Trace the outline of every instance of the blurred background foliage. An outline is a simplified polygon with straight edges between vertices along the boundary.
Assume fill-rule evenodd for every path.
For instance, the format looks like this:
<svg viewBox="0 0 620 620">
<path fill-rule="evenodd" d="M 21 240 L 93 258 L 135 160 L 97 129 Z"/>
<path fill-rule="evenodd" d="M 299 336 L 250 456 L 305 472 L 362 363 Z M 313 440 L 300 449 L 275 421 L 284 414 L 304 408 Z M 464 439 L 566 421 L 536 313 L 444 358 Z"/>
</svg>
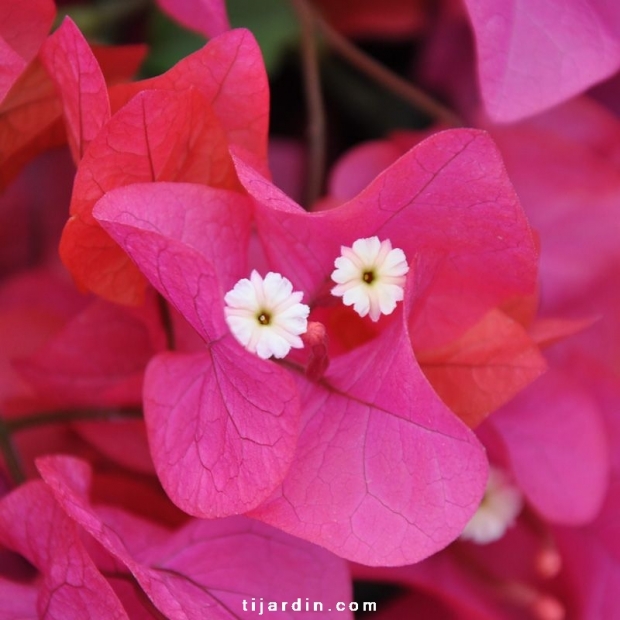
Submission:
<svg viewBox="0 0 620 620">
<path fill-rule="evenodd" d="M 419 129 L 427 126 L 428 120 L 426 116 L 330 52 L 319 37 L 320 66 L 328 129 L 328 157 L 330 161 L 347 147 L 365 140 L 383 137 L 395 129 Z M 302 139 L 305 134 L 305 109 L 300 54 L 300 24 L 289 0 L 226 0 L 231 26 L 248 28 L 255 36 L 261 48 L 272 87 L 272 134 Z M 91 42 L 114 44 L 127 43 L 147 43 L 149 51 L 139 77 L 148 77 L 162 73 L 184 57 L 203 46 L 206 41 L 204 37 L 181 26 L 168 17 L 150 0 L 93 0 L 79 3 L 59 2 L 58 25 L 68 13 Z M 415 51 L 413 42 L 364 39 L 355 41 L 360 48 L 399 75 L 406 76 L 410 72 Z"/>
</svg>

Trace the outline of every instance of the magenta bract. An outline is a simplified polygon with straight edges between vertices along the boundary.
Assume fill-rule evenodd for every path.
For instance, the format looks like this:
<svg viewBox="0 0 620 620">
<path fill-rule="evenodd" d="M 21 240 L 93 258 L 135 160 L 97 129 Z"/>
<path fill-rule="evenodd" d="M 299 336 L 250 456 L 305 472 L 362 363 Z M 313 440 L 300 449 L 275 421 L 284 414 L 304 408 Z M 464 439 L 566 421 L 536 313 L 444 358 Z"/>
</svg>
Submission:
<svg viewBox="0 0 620 620">
<path fill-rule="evenodd" d="M 213 516 L 243 511 L 356 560 L 372 564 L 403 564 L 421 559 L 444 546 L 458 534 L 477 505 L 486 477 L 486 458 L 472 433 L 442 404 L 425 379 L 413 355 L 407 323 L 412 313 L 449 340 L 493 306 L 534 289 L 536 254 L 530 231 L 492 145 L 483 132 L 463 131 L 438 134 L 403 157 L 354 200 L 336 209 L 309 215 L 239 159 L 236 164 L 240 178 L 255 200 L 254 219 L 270 268 L 290 278 L 312 306 L 318 305 L 341 244 L 377 234 L 403 249 L 413 266 L 408 283 L 408 300 L 372 341 L 333 359 L 323 380 L 308 382 L 294 365 L 290 370 L 246 353 L 233 341 L 223 321 L 223 295 L 238 278 L 232 274 L 247 254 L 247 245 L 225 241 L 232 230 L 247 238 L 250 224 L 239 209 L 222 202 L 216 208 L 209 200 L 211 190 L 183 184 L 133 185 L 107 194 L 95 207 L 94 215 L 153 283 L 206 339 L 207 351 L 189 356 L 170 353 L 151 362 L 145 387 L 146 415 L 156 468 L 173 500 L 192 515 Z M 200 247 L 188 237 L 203 218 L 223 226 L 209 247 Z M 301 412 L 291 382 L 294 377 L 300 394 Z M 186 214 L 168 217 L 171 204 Z M 301 432 L 294 429 L 301 414 Z"/>
</svg>

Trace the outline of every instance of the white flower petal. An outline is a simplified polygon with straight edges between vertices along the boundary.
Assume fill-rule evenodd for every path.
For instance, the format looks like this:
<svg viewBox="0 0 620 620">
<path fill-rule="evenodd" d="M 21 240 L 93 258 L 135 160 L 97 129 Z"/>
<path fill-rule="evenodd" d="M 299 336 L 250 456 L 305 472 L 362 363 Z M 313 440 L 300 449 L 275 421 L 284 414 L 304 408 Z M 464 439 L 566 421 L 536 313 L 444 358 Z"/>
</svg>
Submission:
<svg viewBox="0 0 620 620">
<path fill-rule="evenodd" d="M 304 293 L 294 292 L 291 282 L 280 274 L 269 272 L 264 279 L 256 271 L 252 271 L 249 279 L 239 280 L 225 296 L 225 318 L 233 336 L 248 350 L 265 360 L 271 357 L 284 358 L 292 347 L 300 348 L 304 345 L 299 336 L 307 331 L 307 318 L 309 314 L 309 307 L 301 302 Z M 262 317 L 268 318 L 267 322 L 263 322 Z"/>
<path fill-rule="evenodd" d="M 398 301 L 403 301 L 406 276 L 409 269 L 404 252 L 398 248 L 393 248 L 390 239 L 380 241 L 377 236 L 355 240 L 351 247 L 341 247 L 341 255 L 334 262 L 335 269 L 330 278 L 337 284 L 331 291 L 334 296 L 342 297 L 345 305 L 351 306 L 361 317 L 369 314 L 372 321 L 378 321 L 382 314 L 392 314 Z"/>
<path fill-rule="evenodd" d="M 502 538 L 508 528 L 513 525 L 523 506 L 523 496 L 517 487 L 510 483 L 506 475 L 499 468 L 491 467 L 485 495 L 478 509 L 465 528 L 461 535 L 461 539 L 470 540 L 479 544 L 486 544 Z"/>
</svg>

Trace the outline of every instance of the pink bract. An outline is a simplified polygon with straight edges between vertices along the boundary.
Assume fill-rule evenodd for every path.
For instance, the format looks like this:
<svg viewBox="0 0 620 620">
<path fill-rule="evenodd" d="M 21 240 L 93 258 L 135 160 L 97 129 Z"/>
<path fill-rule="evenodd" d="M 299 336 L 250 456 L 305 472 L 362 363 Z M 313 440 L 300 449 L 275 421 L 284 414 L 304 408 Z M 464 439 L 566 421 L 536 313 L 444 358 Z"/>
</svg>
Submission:
<svg viewBox="0 0 620 620">
<path fill-rule="evenodd" d="M 536 254 L 531 235 L 492 145 L 482 131 L 441 133 L 408 153 L 359 196 L 340 208 L 313 214 L 305 212 L 251 168 L 237 159 L 238 175 L 255 200 L 254 219 L 270 267 L 290 278 L 312 306 L 326 303 L 321 296 L 341 245 L 378 233 L 403 249 L 414 266 L 408 282 L 408 299 L 373 340 L 335 357 L 320 382 L 308 381 L 293 362 L 292 371 L 244 352 L 230 335 L 223 321 L 223 295 L 239 277 L 232 274 L 246 261 L 247 245 L 227 242 L 226 235 L 248 236 L 250 223 L 224 202 L 214 209 L 208 189 L 184 184 L 136 185 L 110 192 L 96 205 L 95 216 L 157 287 L 204 337 L 208 350 L 188 356 L 173 352 L 154 360 L 148 369 L 145 392 L 147 424 L 157 470 L 173 500 L 192 515 L 213 516 L 229 511 L 246 512 L 296 535 L 321 544 L 343 556 L 372 564 L 401 564 L 419 560 L 447 544 L 458 534 L 478 503 L 486 475 L 485 458 L 473 435 L 441 402 L 429 386 L 413 355 L 407 323 L 413 313 L 442 332 L 429 335 L 434 341 L 454 337 L 493 306 L 518 295 L 533 292 Z M 227 223 L 211 244 L 200 247 L 190 234 L 203 221 Z M 176 208 L 184 209 L 184 218 L 167 216 Z M 434 300 L 432 315 L 425 315 L 430 300 Z"/>
<path fill-rule="evenodd" d="M 620 66 L 620 9 L 617 4 L 602 0 L 557 0 L 542 2 L 535 0 L 465 0 L 475 34 L 477 46 L 479 79 L 484 102 L 490 118 L 497 122 L 512 122 L 545 110 L 572 97 L 614 73 Z"/>
<path fill-rule="evenodd" d="M 209 38 L 214 37 L 230 29 L 229 21 L 227 16 L 225 0 L 158 0 L 160 7 L 186 27 L 190 29 L 198 32 Z"/>
<path fill-rule="evenodd" d="M 324 602 L 326 608 L 351 597 L 348 571 L 345 563 L 322 549 L 286 535 L 255 521 L 239 517 L 215 521 L 193 519 L 173 532 L 154 523 L 115 508 L 90 506 L 87 495 L 90 485 L 90 470 L 85 462 L 65 457 L 50 457 L 38 460 L 39 470 L 63 509 L 117 560 L 114 571 L 120 576 L 131 574 L 155 606 L 168 617 L 182 617 L 191 620 L 203 620 L 206 610 L 216 618 L 245 617 L 241 601 L 262 598 L 266 600 L 291 601 L 298 598 Z M 288 619 L 291 611 L 287 609 L 273 616 Z"/>
<path fill-rule="evenodd" d="M 49 488 L 41 481 L 31 481 L 0 500 L 0 540 L 2 544 L 20 553 L 42 573 L 42 579 L 35 585 L 31 585 L 29 589 L 36 592 L 36 607 L 30 610 L 31 617 L 45 617 L 51 620 L 94 620 L 104 618 L 112 620 L 130 620 L 111 587 L 98 570 L 79 539 L 78 527 L 55 501 Z M 19 583 L 6 586 L 14 600 L 25 587 Z M 16 601 L 14 609 L 23 603 Z M 34 599 L 32 592 L 27 599 Z"/>
</svg>

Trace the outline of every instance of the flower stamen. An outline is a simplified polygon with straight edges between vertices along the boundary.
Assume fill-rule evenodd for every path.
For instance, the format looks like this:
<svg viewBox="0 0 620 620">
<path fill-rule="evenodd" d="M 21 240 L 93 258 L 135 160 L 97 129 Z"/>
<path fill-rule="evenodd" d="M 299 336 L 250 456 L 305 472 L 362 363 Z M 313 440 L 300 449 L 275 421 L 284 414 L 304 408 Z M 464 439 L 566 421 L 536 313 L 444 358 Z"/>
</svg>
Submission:
<svg viewBox="0 0 620 620">
<path fill-rule="evenodd" d="M 269 325 L 271 321 L 271 318 L 269 314 L 265 312 L 261 312 L 258 316 L 258 320 L 261 325 Z"/>
</svg>

